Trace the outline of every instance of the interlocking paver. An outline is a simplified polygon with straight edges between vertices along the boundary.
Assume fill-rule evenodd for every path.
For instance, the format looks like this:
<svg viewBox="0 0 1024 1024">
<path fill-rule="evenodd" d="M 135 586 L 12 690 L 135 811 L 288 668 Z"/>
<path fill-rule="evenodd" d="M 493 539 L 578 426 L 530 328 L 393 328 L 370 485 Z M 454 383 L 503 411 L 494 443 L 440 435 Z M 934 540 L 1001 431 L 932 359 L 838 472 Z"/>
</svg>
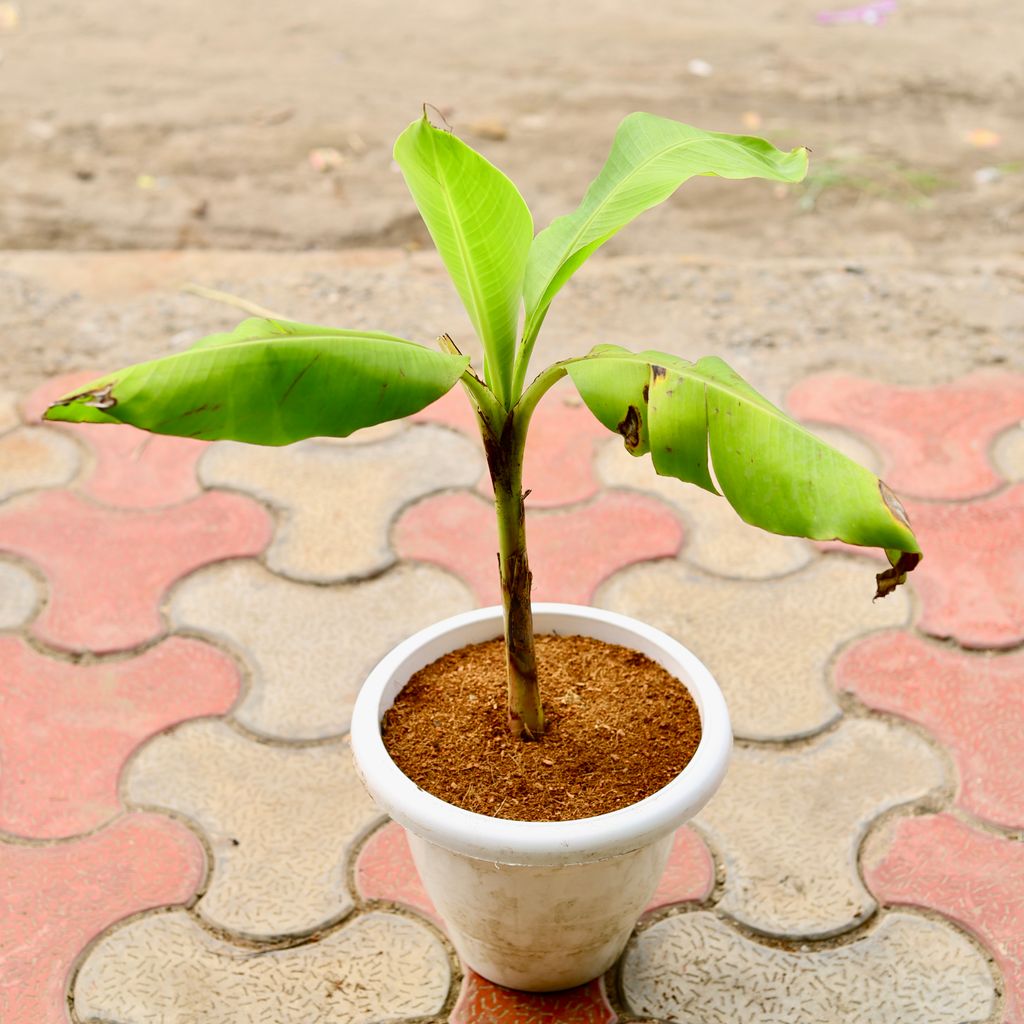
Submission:
<svg viewBox="0 0 1024 1024">
<path fill-rule="evenodd" d="M 261 939 L 310 932 L 325 926 L 351 910 L 354 903 L 346 888 L 345 869 L 349 848 L 380 816 L 356 775 L 347 741 L 309 747 L 274 746 L 249 740 L 220 720 L 190 722 L 148 744 L 126 770 L 125 794 L 134 802 L 149 807 L 169 808 L 191 818 L 206 834 L 215 857 L 207 890 L 196 905 L 200 914 L 216 927 Z"/>
<path fill-rule="evenodd" d="M 527 528 L 534 599 L 588 604 L 598 583 L 616 570 L 637 561 L 675 556 L 682 542 L 683 530 L 677 518 L 659 501 L 625 492 L 605 492 L 588 505 L 527 513 Z M 493 504 L 477 495 L 455 492 L 430 498 L 405 511 L 392 532 L 396 549 L 403 558 L 438 563 L 467 582 L 483 605 L 501 601 L 496 562 L 497 536 Z"/>
<path fill-rule="evenodd" d="M 150 736 L 186 718 L 225 712 L 239 693 L 238 670 L 225 655 L 201 642 L 173 637 L 133 659 L 80 665 L 42 656 L 17 637 L 0 637 L 0 663 L 4 668 L 4 683 L 0 695 L 0 748 L 3 752 L 3 772 L 0 776 L 0 830 L 28 837 L 55 838 L 91 830 L 120 811 L 118 781 L 124 761 Z"/>
<path fill-rule="evenodd" d="M 72 963 L 87 943 L 116 920 L 149 908 L 188 901 L 200 883 L 205 869 L 202 845 L 185 826 L 164 816 L 136 813 L 121 818 L 97 833 L 66 843 L 43 846 L 10 844 L 0 838 L 0 1019 L 6 1024 L 63 1024 L 68 1020 L 65 990 Z"/>
<path fill-rule="evenodd" d="M 771 534 L 744 523 L 723 498 L 675 479 L 657 476 L 648 458 L 634 458 L 624 451 L 621 441 L 614 440 L 601 448 L 597 460 L 597 473 L 605 484 L 653 494 L 678 509 L 687 524 L 687 540 L 682 557 L 708 572 L 723 576 L 747 579 L 761 579 L 790 573 L 807 565 L 814 555 L 812 547 L 801 540 Z"/>
<path fill-rule="evenodd" d="M 715 880 L 715 867 L 710 853 L 705 843 L 693 829 L 684 826 L 677 830 L 667 864 L 656 890 L 646 907 L 647 911 L 682 902 L 707 899 L 713 889 Z"/>
<path fill-rule="evenodd" d="M 985 455 L 995 436 L 1024 416 L 1024 376 L 1002 372 L 980 371 L 948 385 L 928 389 L 904 388 L 839 374 L 824 374 L 802 380 L 789 394 L 788 406 L 799 418 L 843 426 L 872 440 L 887 462 L 882 475 L 899 494 L 936 499 L 958 499 L 976 497 L 994 489 L 1001 482 Z"/>
<path fill-rule="evenodd" d="M 79 1018 L 108 1020 L 129 1024 L 353 1024 L 368 1024 L 436 1014 L 444 1004 L 450 983 L 450 967 L 443 947 L 424 924 L 386 913 L 370 913 L 313 942 L 278 950 L 251 950 L 232 945 L 208 933 L 183 913 L 168 913 L 136 920 L 104 938 L 85 960 L 74 987 L 74 1005 Z"/>
<path fill-rule="evenodd" d="M 1024 546 L 1019 542 L 1024 533 L 1024 485 L 1015 485 L 994 496 L 966 504 L 908 503 L 908 512 L 926 557 L 912 576 L 914 589 L 920 594 L 923 606 L 918 625 L 921 630 L 939 637 L 952 637 L 964 646 L 975 648 L 1000 648 L 1013 646 L 1024 640 Z"/>
<path fill-rule="evenodd" d="M 458 1000 L 449 1019 L 450 1024 L 615 1024 L 618 1018 L 607 1000 L 602 979 L 597 979 L 584 986 L 558 992 L 540 994 L 515 991 L 495 985 L 471 971 L 467 971 Z"/>
<path fill-rule="evenodd" d="M 83 651 L 119 650 L 158 636 L 164 594 L 171 627 L 212 637 L 248 666 L 252 682 L 233 716 L 247 729 L 280 740 L 325 740 L 346 730 L 354 693 L 370 666 L 396 641 L 439 617 L 497 598 L 493 513 L 475 425 L 463 396 L 455 393 L 408 425 L 276 450 L 227 445 L 205 446 L 116 427 L 21 427 L 0 394 L 0 501 L 0 546 L 43 570 L 46 588 L 23 566 L 0 559 L 0 629 L 19 629 L 43 606 L 32 632 L 47 643 Z M 132 1023 L 370 1021 L 438 1014 L 450 985 L 447 954 L 426 925 L 376 911 L 335 925 L 354 908 L 345 876 L 352 849 L 381 818 L 358 783 L 343 739 L 302 746 L 260 742 L 224 721 L 190 722 L 131 750 L 181 718 L 226 712 L 238 684 L 232 659 L 196 639 L 172 638 L 134 658 L 77 665 L 40 655 L 16 637 L 0 637 L 0 660 L 17 684 L 0 696 L 0 830 L 43 838 L 94 827 L 118 809 L 117 770 L 129 758 L 122 790 L 131 804 L 186 816 L 214 853 L 196 915 L 155 913 L 114 929 L 87 956 L 75 990 L 77 1017 Z M 891 629 L 909 622 L 906 593 L 871 605 L 872 578 L 863 562 L 745 526 L 715 497 L 654 474 L 647 459 L 631 460 L 583 407 L 555 392 L 537 410 L 526 471 L 536 597 L 589 601 L 601 580 L 597 601 L 667 628 L 706 660 L 727 692 L 739 735 L 767 741 L 809 736 L 839 717 L 826 682 L 836 653 L 835 681 L 873 708 L 919 721 L 953 752 L 960 774 L 959 806 L 1007 828 L 1024 824 L 1024 775 L 1015 769 L 1023 656 L 966 654 Z M 722 859 L 726 886 L 715 910 L 757 931 L 801 941 L 842 933 L 874 913 L 877 899 L 933 908 L 972 930 L 991 948 L 1010 986 L 1006 1013 L 1019 1015 L 1024 977 L 1024 868 L 1018 843 L 972 829 L 947 816 L 902 819 L 869 831 L 865 891 L 856 866 L 861 838 L 884 810 L 932 792 L 945 781 L 942 757 L 910 729 L 854 717 L 826 735 L 794 747 L 740 747 L 724 787 L 697 821 Z M 632 1011 L 668 1021 L 763 1021 L 772 1017 L 830 1021 L 976 1021 L 991 1013 L 995 994 L 984 956 L 951 923 L 885 911 L 865 935 L 838 947 L 800 952 L 760 945 L 712 913 L 674 913 L 633 940 L 622 981 Z M 32 947 L 33 967 L 15 953 L 16 991 L 9 995 L 0 956 L 0 1018 L 19 1024 L 64 1020 L 63 985 L 74 956 L 96 933 L 124 913 L 192 898 L 205 872 L 202 846 L 180 821 L 136 812 L 83 839 L 46 847 L 0 841 L 0 879 L 41 895 L 62 934 L 32 930 L 42 911 L 29 901 L 14 930 Z M 908 502 L 928 557 L 910 582 L 922 599 L 921 629 L 973 646 L 1012 645 L 1024 639 L 1024 569 L 1015 540 L 1024 530 L 1024 484 L 967 504 Z M 1015 402 L 987 382 L 1022 377 L 979 375 L 922 397 L 947 408 L 899 423 L 890 404 L 864 436 L 883 453 L 892 486 L 928 498 L 988 495 L 1000 480 L 1024 477 Z M 155 822 L 156 838 L 178 837 L 177 888 L 120 910 L 92 846 L 127 822 Z M 601 981 L 561 995 L 510 993 L 468 972 L 450 1021 L 614 1022 Z M 399 826 L 388 823 L 363 844 L 354 877 L 362 899 L 393 901 L 433 918 Z M 709 897 L 715 865 L 698 831 L 681 828 L 650 910 Z M 174 858 L 151 837 L 128 837 L 106 856 L 119 871 L 128 852 L 168 878 Z M 277 509 L 278 530 L 264 566 L 250 558 L 272 540 L 269 515 L 241 495 L 198 494 L 198 481 L 248 492 Z M 874 451 L 827 427 L 827 439 L 870 465 Z M 40 388 L 28 407 L 64 390 L 66 379 Z M 283 935 L 297 940 L 288 950 L 251 947 Z M 443 566 L 393 564 L 389 520 L 397 554 Z M 74 482 L 72 492 L 12 495 Z M 247 939 L 237 947 L 202 926 Z M 830 422 L 859 429 L 841 409 Z M 77 895 L 61 903 L 59 878 Z M 989 388 L 987 410 L 971 388 Z"/>
<path fill-rule="evenodd" d="M 210 567 L 186 579 L 174 592 L 167 611 L 173 627 L 213 635 L 238 651 L 251 671 L 250 687 L 234 716 L 248 728 L 265 735 L 290 739 L 321 738 L 346 732 L 355 695 L 370 669 L 395 644 L 422 627 L 473 606 L 473 598 L 463 584 L 429 566 L 399 566 L 374 579 L 354 584 L 314 587 L 277 577 L 254 561 L 245 560 Z"/>
<path fill-rule="evenodd" d="M 108 505 L 129 508 L 150 508 L 180 503 L 198 495 L 200 490 L 196 476 L 196 463 L 208 444 L 194 439 L 149 434 L 124 424 L 81 424 L 53 423 L 50 429 L 63 431 L 92 449 L 95 463 L 80 484 L 80 489 L 94 499 Z M 79 372 L 48 380 L 25 401 L 24 409 L 25 419 L 30 423 L 38 422 L 46 408 L 52 401 L 100 376 L 99 372 Z"/>
<path fill-rule="evenodd" d="M 530 424 L 529 439 L 524 460 L 524 487 L 531 490 L 530 501 L 534 508 L 554 507 L 584 500 L 593 496 L 599 490 L 592 463 L 597 442 L 609 436 L 607 429 L 592 415 L 568 386 L 554 388 L 537 407 Z M 461 389 L 453 389 L 439 400 L 416 415 L 416 420 L 441 424 L 460 431 L 480 443 L 480 434 L 475 414 Z M 489 477 L 484 474 L 479 483 L 480 492 L 488 496 L 493 493 Z"/>
<path fill-rule="evenodd" d="M 0 434 L 18 427 L 20 421 L 18 410 L 17 396 L 13 393 L 6 391 L 0 391 Z"/>
<path fill-rule="evenodd" d="M 925 795 L 944 781 L 941 760 L 925 742 L 909 731 L 877 721 L 846 720 L 838 729 L 800 748 L 743 748 L 736 750 L 721 788 L 697 819 L 725 863 L 726 885 L 718 908 L 753 929 L 767 934 L 812 939 L 838 934 L 855 926 L 873 913 L 876 904 L 861 883 L 857 870 L 858 842 L 874 819 L 889 808 Z"/>
<path fill-rule="evenodd" d="M 208 493 L 184 504 L 156 511 L 123 510 L 100 507 L 68 491 L 48 491 L 15 499 L 0 508 L 0 547 L 38 564 L 50 583 L 49 601 L 31 628 L 34 636 L 58 648 L 103 653 L 130 648 L 158 637 L 163 629 L 158 605 L 164 592 L 174 582 L 205 563 L 259 553 L 270 539 L 270 520 L 265 510 L 240 494 Z"/>
<path fill-rule="evenodd" d="M 0 629 L 11 629 L 24 625 L 31 617 L 40 603 L 40 593 L 35 580 L 30 572 L 15 563 L 0 560 Z"/>
<path fill-rule="evenodd" d="M 227 443 L 213 445 L 200 462 L 200 479 L 208 486 L 223 486 L 245 491 L 281 509 L 281 519 L 266 559 L 270 568 L 292 578 L 320 582 L 334 582 L 375 574 L 391 566 L 396 559 L 387 538 L 390 521 L 401 507 L 425 495 L 449 487 L 471 487 L 483 471 L 483 458 L 470 441 L 444 429 L 424 425 L 378 443 L 346 446 L 309 441 L 278 449 Z"/>
<path fill-rule="evenodd" d="M 81 461 L 77 447 L 71 440 L 53 431 L 40 428 L 23 427 L 0 435 L 0 502 L 21 492 L 64 485 L 73 479 L 78 471 Z"/>
<path fill-rule="evenodd" d="M 1024 425 L 1018 425 L 1005 432 L 998 437 L 993 445 L 991 453 L 992 462 L 998 471 L 1005 479 L 1016 482 L 1024 481 Z"/>
<path fill-rule="evenodd" d="M 636 566 L 614 577 L 598 590 L 595 604 L 628 614 L 666 631 L 695 652 L 708 666 L 727 697 L 735 735 L 749 739 L 776 740 L 815 733 L 839 717 L 839 708 L 825 684 L 825 670 L 834 650 L 860 634 L 906 623 L 910 604 L 901 590 L 884 601 L 872 602 L 874 578 L 861 562 L 828 555 L 802 571 L 776 581 L 732 581 L 705 576 L 678 561 Z"/>
<path fill-rule="evenodd" d="M 442 929 L 443 924 L 423 885 L 412 858 L 405 829 L 396 822 L 391 821 L 374 833 L 360 851 L 356 864 L 355 883 L 361 899 L 391 901 L 412 909 L 433 920 Z"/>
<path fill-rule="evenodd" d="M 905 633 L 890 633 L 873 636 L 845 651 L 837 662 L 834 672 L 837 687 L 853 692 L 871 708 L 899 715 L 924 725 L 953 754 L 959 774 L 958 804 L 981 818 L 1009 827 L 1024 828 L 1024 763 L 1020 756 L 1020 743 L 1024 730 L 1024 654 L 1019 653 L 996 657 L 967 653 L 929 643 L 917 636 Z"/>
<path fill-rule="evenodd" d="M 794 952 L 763 946 L 744 937 L 708 912 L 672 916 L 642 933 L 626 953 L 622 974 L 623 995 L 634 1013 L 680 1024 L 760 1024 L 799 1021 L 803 1024 L 963 1024 L 987 1019 L 995 1005 L 994 988 L 985 960 L 971 944 L 950 927 L 904 914 L 890 914 L 869 934 L 839 948 Z"/>
<path fill-rule="evenodd" d="M 864 877 L 873 894 L 883 903 L 925 906 L 950 918 L 980 938 L 992 954 L 1003 975 L 1005 986 L 1004 1022 L 1016 1024 L 1024 1019 L 1024 843 L 981 832 L 947 814 L 899 819 L 864 856 Z"/>
</svg>

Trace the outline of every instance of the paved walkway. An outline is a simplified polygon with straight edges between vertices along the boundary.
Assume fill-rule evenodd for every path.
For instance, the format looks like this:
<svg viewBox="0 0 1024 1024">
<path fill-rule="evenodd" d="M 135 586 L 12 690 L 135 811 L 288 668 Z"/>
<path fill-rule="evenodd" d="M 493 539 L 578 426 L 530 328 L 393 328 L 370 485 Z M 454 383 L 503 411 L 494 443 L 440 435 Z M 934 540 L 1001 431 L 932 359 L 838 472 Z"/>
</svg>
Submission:
<svg viewBox="0 0 1024 1024">
<path fill-rule="evenodd" d="M 1024 547 L 1024 376 L 992 369 L 914 393 L 841 373 L 805 377 L 787 391 L 789 409 L 874 466 L 905 499 L 927 555 L 910 588 L 873 605 L 873 561 L 862 555 L 761 534 L 740 524 L 713 497 L 655 477 L 563 391 L 537 413 L 527 478 L 536 597 L 593 603 L 639 616 L 679 637 L 709 663 L 727 693 L 739 742 L 725 787 L 692 825 L 679 831 L 670 866 L 622 961 L 606 978 L 564 995 L 526 996 L 502 990 L 462 970 L 416 877 L 403 833 L 368 801 L 352 770 L 346 733 L 353 698 L 367 669 L 397 640 L 437 618 L 497 599 L 483 462 L 460 396 L 452 395 L 408 424 L 385 426 L 348 442 L 315 441 L 279 451 L 149 437 L 127 428 L 39 426 L 40 409 L 87 374 L 53 379 L 31 394 L 0 398 L 0 1019 L 6 1024 L 56 1024 L 66 1019 L 141 1024 L 451 1021 L 457 1024 L 577 1024 L 648 1019 L 704 1023 L 1024 1021 Z"/>
</svg>

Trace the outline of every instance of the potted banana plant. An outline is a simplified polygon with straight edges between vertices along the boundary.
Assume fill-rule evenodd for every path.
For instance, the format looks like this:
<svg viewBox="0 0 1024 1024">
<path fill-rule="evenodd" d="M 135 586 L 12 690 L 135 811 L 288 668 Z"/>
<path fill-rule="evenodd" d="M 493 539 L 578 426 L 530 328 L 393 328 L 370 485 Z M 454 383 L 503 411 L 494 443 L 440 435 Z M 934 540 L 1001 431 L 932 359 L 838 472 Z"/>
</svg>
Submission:
<svg viewBox="0 0 1024 1024">
<path fill-rule="evenodd" d="M 522 464 L 531 418 L 546 392 L 567 376 L 597 420 L 621 437 L 630 456 L 649 456 L 655 471 L 720 495 L 746 522 L 775 533 L 883 548 L 891 566 L 876 577 L 879 597 L 901 584 L 922 554 L 900 502 L 879 479 L 793 422 L 714 355 L 690 361 L 668 353 L 603 344 L 535 371 L 530 364 L 547 313 L 556 295 L 593 252 L 641 213 L 659 204 L 695 174 L 797 183 L 807 172 L 806 150 L 781 151 L 762 139 L 710 132 L 642 112 L 628 116 L 617 130 L 610 155 L 577 209 L 535 234 L 531 213 L 511 180 L 447 129 L 433 125 L 425 112 L 399 136 L 393 153 L 483 347 L 483 365 L 476 370 L 447 333 L 432 348 L 392 335 L 257 318 L 199 341 L 188 350 L 116 371 L 57 401 L 46 414 L 50 420 L 128 424 L 157 433 L 281 446 L 316 436 L 340 436 L 416 413 L 459 384 L 477 416 L 494 492 L 502 605 L 447 619 L 400 644 L 371 672 L 355 707 L 351 740 L 360 774 L 381 806 L 408 829 L 417 866 L 465 962 L 496 983 L 529 990 L 554 990 L 582 983 L 604 972 L 618 956 L 660 875 L 676 828 L 708 801 L 724 774 L 732 741 L 728 713 L 712 675 L 685 646 L 642 623 L 597 609 L 532 603 Z M 535 642 L 541 632 L 590 637 L 635 650 L 671 674 L 693 699 L 700 717 L 700 739 L 690 761 L 668 784 L 629 806 L 575 820 L 510 820 L 457 806 L 425 791 L 394 764 L 381 725 L 414 674 L 463 646 L 503 637 L 508 729 L 517 742 L 545 744 L 546 720 Z"/>
</svg>

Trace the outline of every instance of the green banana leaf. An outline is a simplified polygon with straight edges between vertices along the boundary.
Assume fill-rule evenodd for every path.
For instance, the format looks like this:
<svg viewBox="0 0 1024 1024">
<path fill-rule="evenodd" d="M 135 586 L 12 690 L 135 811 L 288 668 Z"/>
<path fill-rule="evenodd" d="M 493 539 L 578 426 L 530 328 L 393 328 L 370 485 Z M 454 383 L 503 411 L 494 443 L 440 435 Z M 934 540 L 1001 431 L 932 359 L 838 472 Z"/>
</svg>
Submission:
<svg viewBox="0 0 1024 1024">
<path fill-rule="evenodd" d="M 500 402 L 508 407 L 526 260 L 533 238 L 533 218 L 514 184 L 492 164 L 447 131 L 433 127 L 425 116 L 408 127 L 395 143 L 394 157 L 483 345 L 485 357 L 484 376 Z"/>
<path fill-rule="evenodd" d="M 634 456 L 649 453 L 656 471 L 723 495 L 744 521 L 773 533 L 884 548 L 893 568 L 878 576 L 878 596 L 886 596 L 921 559 L 920 547 L 898 498 L 875 475 L 810 433 L 763 397 L 716 356 L 691 362 L 657 351 L 634 353 L 615 345 L 599 345 L 585 358 L 567 361 L 565 368 L 587 406 L 602 424 L 623 436 L 626 448 Z"/>
<path fill-rule="evenodd" d="M 527 338 L 534 334 L 555 295 L 589 255 L 640 214 L 665 200 L 684 182 L 695 175 L 715 175 L 726 178 L 761 178 L 783 182 L 799 182 L 807 172 L 807 153 L 802 147 L 784 153 L 762 139 L 706 131 L 643 112 L 628 115 L 618 127 L 609 157 L 575 212 L 557 219 L 534 238 L 527 263 L 524 284 Z"/>
<path fill-rule="evenodd" d="M 243 322 L 234 331 L 205 337 L 188 350 L 110 373 L 52 404 L 44 418 L 71 422 L 128 423 L 151 432 L 211 440 L 228 439 L 266 445 L 283 445 L 312 436 L 347 436 L 359 429 L 415 413 L 449 391 L 469 365 L 469 358 L 434 351 L 407 340 L 380 333 L 340 330 L 256 317 Z"/>
</svg>

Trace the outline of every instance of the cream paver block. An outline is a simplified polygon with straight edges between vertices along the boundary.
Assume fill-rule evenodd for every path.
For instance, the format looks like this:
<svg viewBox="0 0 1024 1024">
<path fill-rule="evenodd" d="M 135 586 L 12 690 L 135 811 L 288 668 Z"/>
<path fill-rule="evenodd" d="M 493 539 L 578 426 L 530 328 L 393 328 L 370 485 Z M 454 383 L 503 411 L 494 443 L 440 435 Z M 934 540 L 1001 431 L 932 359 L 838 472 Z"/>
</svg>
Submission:
<svg viewBox="0 0 1024 1024">
<path fill-rule="evenodd" d="M 968 940 L 949 925 L 905 914 L 888 914 L 870 934 L 841 947 L 803 952 L 791 952 L 765 946 L 746 938 L 708 912 L 672 916 L 642 933 L 626 953 L 622 976 L 623 994 L 631 1009 L 642 1016 L 682 1024 L 763 1024 L 787 1021 L 827 1024 L 964 1024 L 988 1019 L 995 1006 L 994 986 L 985 959 Z"/>
<path fill-rule="evenodd" d="M 882 601 L 872 601 L 875 583 L 870 563 L 836 554 L 823 556 L 801 571 L 779 580 L 747 581 L 716 579 L 675 560 L 629 567 L 598 588 L 595 605 L 630 615 L 668 632 L 702 659 L 715 677 L 728 701 L 734 732 L 740 739 L 779 740 L 811 735 L 837 719 L 841 713 L 826 678 L 829 661 L 836 649 L 860 635 L 907 624 L 910 604 L 901 589 Z"/>
<path fill-rule="evenodd" d="M 216 444 L 201 459 L 198 475 L 205 486 L 239 489 L 279 508 L 281 519 L 265 560 L 272 570 L 295 579 L 318 582 L 334 582 L 369 576 L 388 568 L 396 560 L 388 539 L 391 521 L 402 507 L 430 493 L 449 488 L 474 486 L 484 469 L 483 457 L 470 440 L 439 427 L 420 426 L 378 443 L 345 446 L 313 440 L 278 449 L 229 443 Z"/>
<path fill-rule="evenodd" d="M 51 488 L 69 483 L 78 473 L 81 463 L 79 449 L 73 441 L 57 432 L 44 428 L 24 427 L 7 432 L 0 437 L 0 502 L 18 493 L 40 488 Z"/>
<path fill-rule="evenodd" d="M 996 440 L 991 451 L 991 460 L 998 472 L 1007 480 L 1013 482 L 1024 481 L 1024 423 L 1002 433 Z"/>
<path fill-rule="evenodd" d="M 39 605 L 40 597 L 36 582 L 28 571 L 15 563 L 0 561 L 0 629 L 15 629 L 25 624 L 33 615 Z"/>
<path fill-rule="evenodd" d="M 940 758 L 925 741 L 907 729 L 876 720 L 848 719 L 832 732 L 796 749 L 765 747 L 736 749 L 723 784 L 696 820 L 722 858 L 725 870 L 725 889 L 717 908 L 756 931 L 775 936 L 814 939 L 835 935 L 855 927 L 873 913 L 877 904 L 861 882 L 857 865 L 858 847 L 871 822 L 889 808 L 923 797 L 943 784 L 946 775 Z"/>
<path fill-rule="evenodd" d="M 474 597 L 465 585 L 435 567 L 400 565 L 373 580 L 327 587 L 298 583 L 275 576 L 253 560 L 224 563 L 193 574 L 174 591 L 168 611 L 172 626 L 216 638 L 240 654 L 251 672 L 249 690 L 233 713 L 237 720 L 258 734 L 287 739 L 323 738 L 347 731 L 356 694 L 369 671 L 398 642 L 431 623 L 474 607 Z"/>
<path fill-rule="evenodd" d="M 74 1005 L 78 1019 L 116 1021 L 122 1024 L 368 1024 L 436 1015 L 444 1004 L 450 984 L 450 967 L 444 948 L 424 924 L 381 911 L 367 914 L 314 942 L 278 950 L 255 950 L 229 944 L 208 933 L 182 911 L 139 918 L 105 936 L 88 954 L 74 985 Z"/>
<path fill-rule="evenodd" d="M 4 433 L 17 427 L 20 422 L 17 397 L 13 392 L 0 391 L 0 434 Z"/>
<path fill-rule="evenodd" d="M 345 438 L 331 437 L 322 437 L 317 439 L 318 443 L 345 448 L 384 441 L 400 434 L 409 429 L 408 420 L 396 420 L 382 423 L 370 427 L 364 428 Z"/>
<path fill-rule="evenodd" d="M 213 857 L 207 889 L 196 904 L 199 914 L 216 927 L 241 935 L 262 939 L 312 932 L 350 912 L 354 904 L 346 885 L 346 864 L 352 844 L 382 817 L 356 775 L 347 740 L 310 747 L 276 746 L 248 739 L 220 719 L 191 722 L 148 743 L 126 770 L 125 796 L 135 805 L 177 811 L 194 821 L 209 841 Z"/>
<path fill-rule="evenodd" d="M 761 579 L 788 574 L 808 564 L 814 556 L 813 548 L 800 540 L 777 536 L 746 524 L 721 496 L 714 495 L 694 485 L 656 474 L 649 458 L 636 458 L 625 452 L 620 440 L 612 440 L 610 444 L 603 446 L 596 459 L 596 473 L 603 484 L 653 494 L 678 510 L 688 523 L 687 538 L 681 557 L 710 573 L 744 579 Z"/>
</svg>

